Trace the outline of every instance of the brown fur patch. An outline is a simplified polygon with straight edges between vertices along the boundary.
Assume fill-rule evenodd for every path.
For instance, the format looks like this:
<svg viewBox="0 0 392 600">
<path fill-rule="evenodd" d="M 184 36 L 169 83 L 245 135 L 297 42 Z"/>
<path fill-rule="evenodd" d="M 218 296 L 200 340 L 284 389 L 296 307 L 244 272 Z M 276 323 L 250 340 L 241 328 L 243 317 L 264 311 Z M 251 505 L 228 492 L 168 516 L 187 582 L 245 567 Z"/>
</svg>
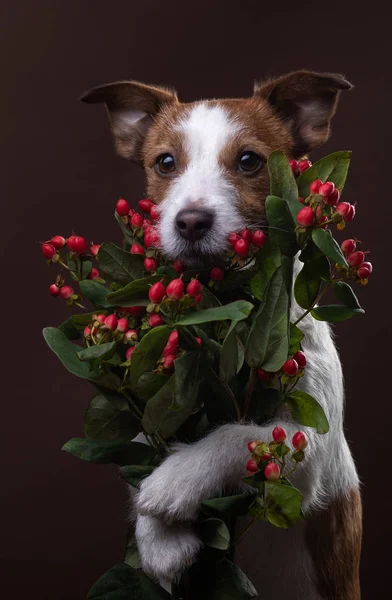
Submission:
<svg viewBox="0 0 392 600">
<path fill-rule="evenodd" d="M 359 570 L 362 534 L 362 509 L 360 493 L 358 489 L 354 489 L 345 497 L 341 497 L 333 501 L 327 510 L 317 511 L 306 517 L 306 527 L 305 536 L 306 544 L 314 563 L 317 578 L 316 583 L 318 591 L 325 600 L 360 600 L 361 595 L 359 577 Z"/>
</svg>

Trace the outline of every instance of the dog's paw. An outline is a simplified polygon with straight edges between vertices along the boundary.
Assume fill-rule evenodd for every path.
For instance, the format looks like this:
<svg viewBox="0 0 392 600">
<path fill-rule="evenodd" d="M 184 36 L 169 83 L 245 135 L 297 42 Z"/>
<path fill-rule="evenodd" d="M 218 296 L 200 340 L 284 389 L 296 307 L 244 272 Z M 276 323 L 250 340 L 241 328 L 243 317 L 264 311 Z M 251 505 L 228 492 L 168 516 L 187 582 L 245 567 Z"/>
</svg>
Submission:
<svg viewBox="0 0 392 600">
<path fill-rule="evenodd" d="M 143 570 L 148 573 L 162 580 L 171 580 L 180 575 L 182 571 L 191 565 L 195 560 L 202 544 L 189 524 L 179 523 L 169 525 L 153 517 L 138 515 L 136 525 L 136 537 Z"/>
</svg>

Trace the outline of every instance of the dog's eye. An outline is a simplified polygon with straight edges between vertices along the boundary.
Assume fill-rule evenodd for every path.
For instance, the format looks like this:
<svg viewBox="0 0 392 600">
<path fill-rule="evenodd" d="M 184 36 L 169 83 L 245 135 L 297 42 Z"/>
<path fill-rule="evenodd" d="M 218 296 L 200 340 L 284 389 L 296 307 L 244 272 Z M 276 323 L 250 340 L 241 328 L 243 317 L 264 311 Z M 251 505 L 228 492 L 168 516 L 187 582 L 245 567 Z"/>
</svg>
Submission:
<svg viewBox="0 0 392 600">
<path fill-rule="evenodd" d="M 245 151 L 240 155 L 239 160 L 239 168 L 241 171 L 248 172 L 255 171 L 263 165 L 263 161 L 255 152 L 251 151 Z"/>
<path fill-rule="evenodd" d="M 175 169 L 176 167 L 174 158 L 171 154 L 167 153 L 166 153 L 159 156 L 156 161 L 156 167 L 159 172 L 166 175 L 172 173 Z"/>
</svg>

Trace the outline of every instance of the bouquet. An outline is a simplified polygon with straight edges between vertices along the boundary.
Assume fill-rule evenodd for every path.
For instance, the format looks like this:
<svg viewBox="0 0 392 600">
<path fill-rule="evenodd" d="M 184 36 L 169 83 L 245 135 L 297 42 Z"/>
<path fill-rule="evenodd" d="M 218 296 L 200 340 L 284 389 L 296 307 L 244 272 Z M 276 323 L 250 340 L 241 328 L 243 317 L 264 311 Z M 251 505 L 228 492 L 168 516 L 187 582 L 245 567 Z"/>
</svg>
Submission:
<svg viewBox="0 0 392 600">
<path fill-rule="evenodd" d="M 265 203 L 266 221 L 261 227 L 248 228 L 229 235 L 227 252 L 213 269 L 188 270 L 180 261 L 166 258 L 159 250 L 159 208 L 148 199 L 139 201 L 140 213 L 132 209 L 124 198 L 117 201 L 115 216 L 123 236 L 122 247 L 109 242 L 90 245 L 80 235 L 56 236 L 41 245 L 48 264 L 60 270 L 49 290 L 52 295 L 63 298 L 73 313 L 59 328 L 44 328 L 44 339 L 69 372 L 90 382 L 96 392 L 84 415 L 84 438 L 71 438 L 62 450 L 91 463 L 116 463 L 124 480 L 136 489 L 172 451 L 172 441 L 195 442 L 218 424 L 251 420 L 259 424 L 273 420 L 278 410 L 286 408 L 300 428 L 290 441 L 283 427 L 275 427 L 271 439 L 251 441 L 240 494 L 204 499 L 195 526 L 203 544 L 199 559 L 180 581 L 173 582 L 171 596 L 179 598 L 188 585 L 220 599 L 230 587 L 232 598 L 257 598 L 254 587 L 232 560 L 236 544 L 254 522 L 261 519 L 276 527 L 289 528 L 302 518 L 302 493 L 289 481 L 299 462 L 306 460 L 307 437 L 299 426 L 314 427 L 321 436 L 329 430 L 328 420 L 316 399 L 296 387 L 306 370 L 306 357 L 301 348 L 301 321 L 309 314 L 315 319 L 335 323 L 364 312 L 350 283 L 366 285 L 373 268 L 354 237 L 337 244 L 332 228 L 342 231 L 355 215 L 355 206 L 340 200 L 350 162 L 350 152 L 335 152 L 312 165 L 309 160 L 289 161 L 279 150 L 269 156 L 270 194 Z M 124 562 L 108 570 L 91 589 L 87 598 L 169 598 L 170 594 L 142 571 L 132 524 L 128 531 Z M 241 516 L 251 517 L 245 530 L 236 537 L 234 523 Z M 294 322 L 290 322 L 292 293 L 300 310 Z M 321 303 L 327 295 L 336 298 L 332 303 Z"/>
</svg>

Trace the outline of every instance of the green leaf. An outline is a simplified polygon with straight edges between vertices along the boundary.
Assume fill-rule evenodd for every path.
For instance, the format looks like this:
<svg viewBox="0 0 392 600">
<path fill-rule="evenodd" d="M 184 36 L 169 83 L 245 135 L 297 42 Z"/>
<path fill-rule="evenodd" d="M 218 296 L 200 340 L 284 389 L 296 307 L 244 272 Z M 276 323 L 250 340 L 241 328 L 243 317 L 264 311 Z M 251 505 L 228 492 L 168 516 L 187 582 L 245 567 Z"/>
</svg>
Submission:
<svg viewBox="0 0 392 600">
<path fill-rule="evenodd" d="M 150 464 L 156 455 L 156 450 L 150 446 L 139 442 L 127 441 L 120 441 L 96 440 L 81 438 L 73 438 L 64 445 L 62 449 L 75 457 L 85 461 L 100 464 L 114 463 L 121 466 L 132 464 Z"/>
<path fill-rule="evenodd" d="M 257 252 L 256 258 L 257 266 L 257 271 L 250 281 L 250 288 L 252 295 L 256 297 L 259 300 L 263 300 L 265 292 L 274 273 L 281 264 L 281 255 L 278 246 L 272 242 L 271 238 L 268 238 L 263 248 Z"/>
<path fill-rule="evenodd" d="M 248 512 L 249 506 L 254 500 L 254 495 L 247 493 L 243 493 L 236 495 L 216 498 L 207 500 L 202 502 L 201 507 L 204 512 L 214 515 L 219 515 L 226 519 L 233 518 L 240 516 L 245 516 Z"/>
<path fill-rule="evenodd" d="M 43 329 L 43 335 L 46 342 L 52 351 L 56 354 L 67 370 L 79 377 L 91 380 L 96 379 L 100 377 L 100 372 L 97 366 L 96 366 L 80 361 L 78 354 L 81 349 L 80 347 L 72 343 L 61 330 L 51 327 Z"/>
<path fill-rule="evenodd" d="M 321 281 L 317 269 L 316 270 L 313 263 L 305 263 L 302 269 L 297 276 L 294 285 L 294 294 L 296 302 L 301 308 L 308 309 L 312 306 L 316 299 L 320 289 Z"/>
<path fill-rule="evenodd" d="M 197 523 L 197 533 L 204 545 L 213 548 L 224 551 L 228 549 L 230 545 L 230 533 L 228 527 L 222 520 L 215 518 L 210 518 Z"/>
<path fill-rule="evenodd" d="M 341 322 L 347 320 L 356 315 L 363 314 L 366 312 L 362 309 L 357 309 L 344 306 L 340 305 L 325 305 L 321 306 L 318 306 L 312 310 L 311 315 L 316 319 L 321 321 L 336 322 Z"/>
<path fill-rule="evenodd" d="M 95 312 L 76 314 L 68 318 L 65 322 L 60 325 L 59 330 L 63 332 L 69 340 L 75 340 L 80 338 L 82 329 L 91 323 L 93 314 L 96 314 L 96 310 Z"/>
<path fill-rule="evenodd" d="M 295 224 L 287 201 L 281 198 L 274 196 L 267 196 L 265 206 L 269 228 L 268 235 L 278 246 L 283 255 L 294 256 L 298 250 L 298 246 L 295 233 Z"/>
<path fill-rule="evenodd" d="M 232 322 L 228 332 L 223 343 L 220 358 L 220 379 L 224 382 L 229 382 L 241 369 L 244 359 L 244 348 L 238 337 L 235 327 L 236 327 L 236 322 Z"/>
<path fill-rule="evenodd" d="M 247 318 L 250 314 L 254 307 L 253 304 L 243 300 L 239 300 L 226 305 L 208 309 L 206 309 L 191 313 L 181 318 L 176 322 L 176 326 L 180 326 L 197 325 L 202 323 L 226 320 L 239 321 Z"/>
<path fill-rule="evenodd" d="M 271 196 L 275 196 L 283 199 L 287 201 L 294 221 L 296 221 L 297 214 L 302 207 L 298 200 L 298 190 L 296 181 L 288 160 L 284 153 L 280 151 L 273 151 L 268 158 L 268 167 L 270 179 L 270 192 Z"/>
<path fill-rule="evenodd" d="M 127 533 L 126 548 L 125 563 L 129 566 L 134 569 L 141 569 L 141 562 L 140 555 L 138 549 L 134 526 L 130 526 Z"/>
<path fill-rule="evenodd" d="M 122 217 L 115 211 L 114 216 L 122 231 L 124 238 L 125 243 L 124 246 L 126 249 L 130 248 L 134 241 L 134 237 L 133 233 L 130 229 L 129 226 L 122 221 Z"/>
<path fill-rule="evenodd" d="M 162 279 L 162 275 L 153 275 L 145 278 L 135 280 L 129 283 L 124 287 L 116 291 L 109 294 L 107 298 L 107 306 L 113 306 L 129 307 L 134 306 L 147 306 L 150 302 L 148 295 L 151 285 Z"/>
<path fill-rule="evenodd" d="M 98 440 L 123 440 L 128 441 L 134 438 L 141 431 L 140 422 L 134 416 L 130 410 L 128 403 L 124 396 L 118 393 L 105 390 L 104 393 L 99 394 L 92 399 L 85 414 L 84 423 L 84 433 L 86 438 Z"/>
<path fill-rule="evenodd" d="M 325 230 L 321 228 L 314 228 L 312 231 L 312 240 L 321 251 L 329 258 L 334 262 L 342 266 L 347 266 L 347 263 L 338 244 L 331 234 L 330 230 Z"/>
<path fill-rule="evenodd" d="M 92 268 L 92 262 L 90 261 L 84 261 L 81 263 L 82 275 L 82 279 L 86 279 L 90 273 Z"/>
<path fill-rule="evenodd" d="M 254 600 L 258 598 L 258 594 L 253 585 L 239 567 L 229 560 L 225 559 L 217 562 L 213 561 L 200 561 L 191 568 L 189 575 L 190 580 L 189 584 L 192 591 L 192 598 L 207 600 Z"/>
<path fill-rule="evenodd" d="M 97 257 L 100 269 L 114 281 L 123 284 L 127 284 L 132 280 L 142 278 L 144 269 L 143 264 L 144 260 L 144 256 L 129 253 L 112 243 L 103 243 L 100 248 Z"/>
<path fill-rule="evenodd" d="M 351 151 L 340 151 L 331 154 L 323 158 L 317 162 L 310 168 L 300 175 L 296 181 L 298 188 L 299 196 L 306 198 L 310 192 L 309 185 L 316 179 L 321 179 L 323 182 L 328 181 L 332 181 L 341 193 L 342 191 L 346 180 L 351 158 Z"/>
<path fill-rule="evenodd" d="M 130 485 L 134 487 L 138 487 L 140 483 L 143 478 L 149 475 L 154 471 L 155 467 L 150 465 L 126 465 L 120 468 L 120 474 Z"/>
<path fill-rule="evenodd" d="M 302 517 L 301 508 L 303 496 L 299 490 L 292 486 L 279 483 L 265 482 L 266 500 L 266 516 L 268 521 L 274 526 L 282 528 L 288 528 L 296 523 Z"/>
<path fill-rule="evenodd" d="M 359 302 L 351 286 L 344 282 L 334 282 L 332 285 L 332 289 L 336 297 L 342 302 L 343 302 L 346 307 L 354 309 L 361 309 Z"/>
<path fill-rule="evenodd" d="M 139 399 L 143 402 L 147 402 L 148 399 L 155 395 L 158 391 L 168 380 L 169 376 L 162 373 L 150 372 L 146 372 L 141 375 L 136 386 L 134 390 Z"/>
<path fill-rule="evenodd" d="M 310 395 L 303 391 L 298 390 L 285 397 L 285 402 L 288 407 L 295 422 L 305 426 L 311 427 L 316 429 L 318 433 L 323 434 L 329 432 L 329 426 L 328 421 L 323 409 L 317 401 Z"/>
<path fill-rule="evenodd" d="M 251 328 L 245 350 L 245 358 L 247 363 L 250 367 L 255 368 L 262 366 L 266 371 L 274 372 L 279 370 L 287 358 L 288 348 L 288 303 L 289 301 L 283 277 L 282 266 L 275 273 L 268 289 L 265 300 L 261 305 Z"/>
<path fill-rule="evenodd" d="M 122 563 L 113 567 L 102 576 L 93 586 L 89 592 L 87 598 L 89 600 L 168 600 L 172 597 L 161 587 L 140 570 L 133 569 L 127 563 Z"/>
<path fill-rule="evenodd" d="M 152 329 L 141 339 L 132 355 L 130 370 L 130 379 L 132 385 L 136 385 L 142 374 L 148 371 L 151 371 L 160 357 L 169 337 L 171 330 L 168 326 L 164 325 Z"/>
<path fill-rule="evenodd" d="M 289 350 L 288 354 L 290 355 L 294 354 L 301 349 L 300 343 L 304 337 L 304 335 L 302 331 L 296 326 L 291 323 L 290 324 L 290 333 Z"/>
<path fill-rule="evenodd" d="M 93 305 L 97 308 L 105 308 L 108 306 L 106 302 L 107 297 L 110 291 L 102 284 L 92 280 L 83 280 L 79 284 L 82 295 L 88 298 Z"/>
<path fill-rule="evenodd" d="M 89 347 L 78 352 L 78 356 L 81 361 L 97 361 L 102 362 L 102 361 L 110 359 L 113 355 L 115 351 L 117 343 L 116 340 L 112 342 L 104 343 L 97 345 Z"/>
</svg>

